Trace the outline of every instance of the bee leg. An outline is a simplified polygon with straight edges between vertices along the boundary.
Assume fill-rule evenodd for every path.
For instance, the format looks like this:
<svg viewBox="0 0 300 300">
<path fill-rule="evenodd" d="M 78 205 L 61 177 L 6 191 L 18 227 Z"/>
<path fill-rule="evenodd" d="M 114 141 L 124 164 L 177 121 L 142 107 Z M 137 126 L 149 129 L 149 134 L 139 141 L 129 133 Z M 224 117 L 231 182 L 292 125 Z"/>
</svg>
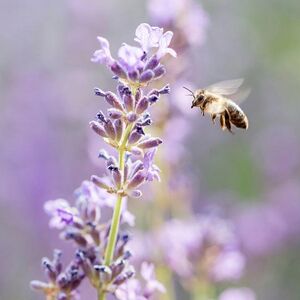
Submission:
<svg viewBox="0 0 300 300">
<path fill-rule="evenodd" d="M 226 110 L 225 109 L 224 115 L 225 125 L 226 127 L 230 133 L 234 134 L 231 129 L 230 115 L 228 111 Z"/>
<path fill-rule="evenodd" d="M 220 124 L 221 128 L 223 131 L 226 130 L 225 119 L 225 118 L 224 114 L 221 114 L 220 117 Z"/>
<path fill-rule="evenodd" d="M 202 116 L 204 116 L 204 109 L 200 108 L 201 112 L 202 112 Z"/>
<path fill-rule="evenodd" d="M 211 116 L 213 124 L 215 124 L 215 120 L 217 116 L 216 114 L 212 114 Z"/>
</svg>

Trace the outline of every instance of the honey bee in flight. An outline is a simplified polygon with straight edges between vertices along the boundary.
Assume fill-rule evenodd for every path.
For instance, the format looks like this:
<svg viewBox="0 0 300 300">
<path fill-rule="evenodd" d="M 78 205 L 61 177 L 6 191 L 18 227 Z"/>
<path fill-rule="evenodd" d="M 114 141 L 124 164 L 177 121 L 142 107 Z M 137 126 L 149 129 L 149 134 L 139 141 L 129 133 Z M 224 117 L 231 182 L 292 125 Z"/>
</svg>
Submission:
<svg viewBox="0 0 300 300">
<path fill-rule="evenodd" d="M 235 102 L 227 97 L 231 95 L 236 94 L 239 88 L 243 84 L 243 79 L 235 79 L 233 80 L 228 80 L 216 83 L 207 87 L 203 89 L 198 89 L 194 92 L 189 89 L 185 87 L 184 88 L 190 92 L 192 97 L 194 98 L 192 104 L 191 108 L 195 107 L 199 107 L 201 110 L 204 117 L 205 112 L 206 113 L 210 114 L 212 119 L 213 123 L 215 123 L 216 116 L 220 118 L 220 123 L 222 130 L 228 129 L 232 133 L 233 133 L 231 129 L 232 124 L 239 128 L 248 129 L 249 124 L 248 119 L 246 115 L 242 110 Z M 247 91 L 247 95 L 250 93 Z"/>
</svg>

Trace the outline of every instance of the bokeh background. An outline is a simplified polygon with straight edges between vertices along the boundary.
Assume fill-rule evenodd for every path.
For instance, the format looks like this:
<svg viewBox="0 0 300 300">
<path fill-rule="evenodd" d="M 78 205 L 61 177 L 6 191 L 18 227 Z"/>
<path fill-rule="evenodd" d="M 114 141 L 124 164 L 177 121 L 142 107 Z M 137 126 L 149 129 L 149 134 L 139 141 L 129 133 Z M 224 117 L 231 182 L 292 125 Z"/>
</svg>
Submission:
<svg viewBox="0 0 300 300">
<path fill-rule="evenodd" d="M 1 4 L 0 17 L 1 30 L 0 77 L 1 100 L 0 105 L 0 126 L 1 138 L 0 161 L 0 250 L 1 260 L 0 299 L 40 299 L 40 295 L 34 294 L 29 287 L 29 280 L 41 277 L 40 258 L 51 253 L 53 248 L 71 249 L 56 237 L 58 232 L 48 229 L 48 218 L 43 211 L 43 202 L 60 197 L 72 198 L 73 190 L 98 170 L 100 164 L 97 160 L 99 141 L 89 129 L 88 123 L 103 105 L 93 94 L 93 86 L 113 88 L 114 82 L 110 80 L 111 75 L 103 67 L 90 63 L 90 57 L 97 46 L 96 35 L 108 37 L 114 54 L 122 41 L 132 41 L 137 24 L 150 20 L 147 1 L 90 1 L 74 0 L 41 2 L 36 0 L 22 1 L 3 0 Z M 299 0 L 237 1 L 202 0 L 201 4 L 209 18 L 205 41 L 199 46 L 191 47 L 185 78 L 195 86 L 203 86 L 220 80 L 243 77 L 252 90 L 249 99 L 242 104 L 250 120 L 250 129 L 246 132 L 237 131 L 234 136 L 224 133 L 196 111 L 186 115 L 192 125 L 186 137 L 181 165 L 183 170 L 190 175 L 195 210 L 201 211 L 202 206 L 214 205 L 236 223 L 240 240 L 248 259 L 247 270 L 241 283 L 255 290 L 258 299 L 271 300 L 283 299 L 298 300 L 300 292 L 300 152 L 299 116 L 300 56 L 300 4 Z M 190 109 L 190 99 L 181 98 L 182 106 Z"/>
</svg>

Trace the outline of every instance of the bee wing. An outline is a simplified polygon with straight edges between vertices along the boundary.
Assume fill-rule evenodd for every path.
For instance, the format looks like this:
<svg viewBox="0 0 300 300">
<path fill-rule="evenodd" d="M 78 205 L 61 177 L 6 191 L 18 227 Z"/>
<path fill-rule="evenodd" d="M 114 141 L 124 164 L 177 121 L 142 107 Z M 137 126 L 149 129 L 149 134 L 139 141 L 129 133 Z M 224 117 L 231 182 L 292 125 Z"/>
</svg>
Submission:
<svg viewBox="0 0 300 300">
<path fill-rule="evenodd" d="M 235 103 L 240 105 L 240 104 L 244 102 L 244 100 L 246 100 L 251 92 L 251 88 L 246 88 L 239 90 L 239 91 L 230 97 L 230 99 L 234 101 Z"/>
<path fill-rule="evenodd" d="M 244 80 L 245 79 L 239 78 L 241 79 L 236 79 L 223 81 L 213 84 L 207 87 L 206 90 L 212 93 L 213 93 L 221 95 L 231 95 L 237 92 L 239 88 L 242 84 Z"/>
</svg>

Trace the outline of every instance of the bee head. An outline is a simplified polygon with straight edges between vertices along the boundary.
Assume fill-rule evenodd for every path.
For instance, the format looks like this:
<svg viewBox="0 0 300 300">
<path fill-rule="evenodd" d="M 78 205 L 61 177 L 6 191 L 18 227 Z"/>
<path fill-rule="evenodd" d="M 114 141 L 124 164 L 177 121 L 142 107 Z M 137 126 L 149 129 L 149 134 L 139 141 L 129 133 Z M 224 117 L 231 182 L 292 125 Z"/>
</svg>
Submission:
<svg viewBox="0 0 300 300">
<path fill-rule="evenodd" d="M 193 95 L 194 99 L 192 103 L 191 109 L 192 108 L 198 106 L 200 106 L 204 99 L 205 99 L 204 90 L 197 90 Z"/>
</svg>

